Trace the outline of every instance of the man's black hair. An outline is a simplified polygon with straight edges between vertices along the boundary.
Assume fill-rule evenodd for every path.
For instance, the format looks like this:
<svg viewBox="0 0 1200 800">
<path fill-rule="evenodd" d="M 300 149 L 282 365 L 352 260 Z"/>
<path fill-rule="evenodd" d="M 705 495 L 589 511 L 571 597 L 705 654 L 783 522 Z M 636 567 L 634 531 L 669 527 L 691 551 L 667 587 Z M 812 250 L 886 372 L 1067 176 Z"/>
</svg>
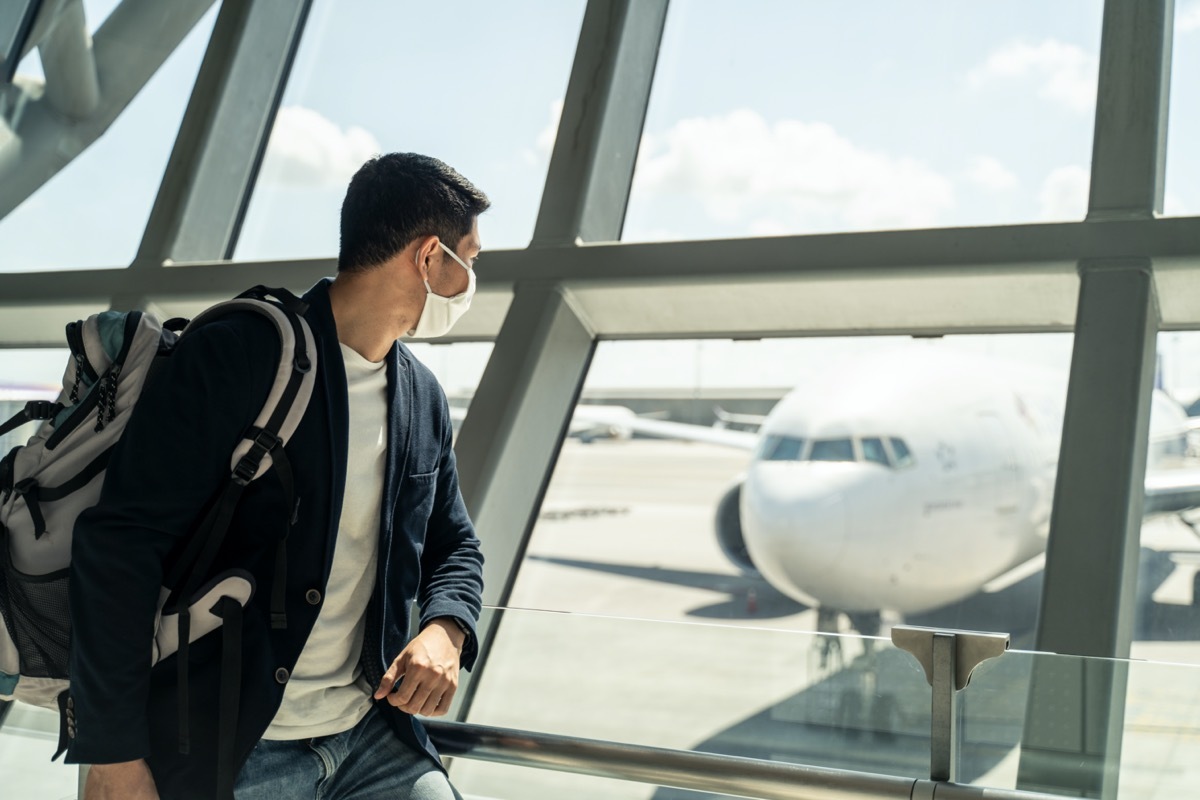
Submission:
<svg viewBox="0 0 1200 800">
<path fill-rule="evenodd" d="M 382 264 L 420 237 L 435 235 L 453 250 L 471 230 L 474 219 L 490 207 L 487 196 L 451 167 L 436 158 L 413 153 L 391 153 L 374 158 L 364 164 L 351 180 L 341 209 L 341 241 L 338 262 L 338 272 L 366 270 Z"/>
</svg>

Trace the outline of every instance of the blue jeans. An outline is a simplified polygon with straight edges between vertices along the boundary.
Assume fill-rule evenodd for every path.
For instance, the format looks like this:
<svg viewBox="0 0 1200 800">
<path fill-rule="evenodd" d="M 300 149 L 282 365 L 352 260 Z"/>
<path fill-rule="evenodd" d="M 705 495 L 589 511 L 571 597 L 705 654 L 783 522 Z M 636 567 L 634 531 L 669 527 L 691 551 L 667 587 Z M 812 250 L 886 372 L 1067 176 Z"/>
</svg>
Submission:
<svg viewBox="0 0 1200 800">
<path fill-rule="evenodd" d="M 379 710 L 373 707 L 364 719 L 352 729 L 333 735 L 293 741 L 260 740 L 240 772 L 235 788 L 235 800 L 308 800 L 463 800 L 444 774 L 425 754 L 414 750 L 394 735 Z"/>
</svg>

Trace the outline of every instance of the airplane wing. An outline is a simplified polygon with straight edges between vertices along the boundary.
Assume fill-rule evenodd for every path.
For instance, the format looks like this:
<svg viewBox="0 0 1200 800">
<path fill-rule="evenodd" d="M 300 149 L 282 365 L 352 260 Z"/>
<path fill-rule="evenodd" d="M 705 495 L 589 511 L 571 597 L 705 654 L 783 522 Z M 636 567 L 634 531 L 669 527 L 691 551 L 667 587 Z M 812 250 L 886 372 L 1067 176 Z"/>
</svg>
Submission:
<svg viewBox="0 0 1200 800">
<path fill-rule="evenodd" d="M 681 423 L 635 416 L 621 417 L 613 422 L 635 433 L 656 438 L 675 439 L 705 443 L 751 451 L 756 449 L 761 437 L 756 433 L 724 429 L 686 423 Z M 587 406 L 579 406 L 576 411 L 576 418 L 587 418 Z"/>
<path fill-rule="evenodd" d="M 1155 514 L 1168 513 L 1200 507 L 1200 467 L 1183 467 L 1158 470 L 1146 475 L 1143 514 Z"/>
<path fill-rule="evenodd" d="M 700 442 L 751 451 L 757 448 L 760 437 L 755 433 L 717 428 L 700 425 L 674 422 L 638 416 L 625 407 L 593 406 L 581 404 L 576 407 L 571 424 L 572 430 L 588 428 L 609 428 L 628 431 L 650 437 Z M 451 419 L 457 424 L 466 417 L 466 409 L 452 406 L 450 410 Z"/>
<path fill-rule="evenodd" d="M 748 414 L 727 412 L 719 406 L 715 406 L 713 410 L 718 420 L 719 426 L 722 427 L 733 424 L 752 426 L 756 429 L 762 426 L 767 417 L 766 415 Z"/>
</svg>

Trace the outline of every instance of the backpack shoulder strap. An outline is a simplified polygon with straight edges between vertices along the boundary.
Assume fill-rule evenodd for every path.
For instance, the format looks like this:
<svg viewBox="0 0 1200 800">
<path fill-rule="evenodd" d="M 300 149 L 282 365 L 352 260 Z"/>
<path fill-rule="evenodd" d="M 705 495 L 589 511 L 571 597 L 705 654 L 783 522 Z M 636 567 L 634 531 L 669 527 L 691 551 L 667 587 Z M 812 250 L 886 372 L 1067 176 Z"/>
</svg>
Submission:
<svg viewBox="0 0 1200 800">
<path fill-rule="evenodd" d="M 248 483 L 266 472 L 271 466 L 271 451 L 290 440 L 306 410 L 315 384 L 316 348 L 311 328 L 298 311 L 305 308 L 303 303 L 285 290 L 269 290 L 272 295 L 282 293 L 296 302 L 290 307 L 249 295 L 252 290 L 243 296 L 216 305 L 199 314 L 185 329 L 182 336 L 197 327 L 237 311 L 252 311 L 264 316 L 273 323 L 281 342 L 281 357 L 266 402 L 246 435 L 235 449 L 231 458 L 231 468 L 235 479 Z"/>
</svg>

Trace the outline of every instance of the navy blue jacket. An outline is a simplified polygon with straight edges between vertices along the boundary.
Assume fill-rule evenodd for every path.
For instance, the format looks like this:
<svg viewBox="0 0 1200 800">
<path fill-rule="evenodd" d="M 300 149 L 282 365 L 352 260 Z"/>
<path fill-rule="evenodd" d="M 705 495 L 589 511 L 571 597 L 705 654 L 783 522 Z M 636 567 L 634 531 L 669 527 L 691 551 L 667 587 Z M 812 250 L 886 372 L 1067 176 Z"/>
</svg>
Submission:
<svg viewBox="0 0 1200 800">
<path fill-rule="evenodd" d="M 278 363 L 281 345 L 269 321 L 253 312 L 237 312 L 188 333 L 144 391 L 113 454 L 98 505 L 80 515 L 75 528 L 70 579 L 73 638 L 70 668 L 74 731 L 66 757 L 70 763 L 111 763 L 147 758 L 163 799 L 214 797 L 221 634 L 214 632 L 191 644 L 189 660 L 191 754 L 178 753 L 176 656 L 150 667 L 154 617 L 165 568 L 230 472 L 232 450 L 262 408 Z M 246 488 L 213 571 L 240 567 L 254 576 L 256 591 L 245 613 L 240 713 L 235 744 L 239 768 L 274 716 L 283 696 L 282 671 L 294 668 L 321 607 L 311 589 L 324 594 L 332 560 L 346 477 L 348 426 L 347 382 L 325 280 L 305 294 L 308 321 L 317 340 L 319 374 L 308 409 L 286 449 L 294 471 L 300 513 L 287 541 L 286 630 L 271 629 L 269 610 L 276 544 L 285 531 L 288 512 L 281 483 L 269 471 Z M 409 639 L 409 620 L 414 601 L 421 609 L 420 626 L 446 615 L 469 627 L 461 665 L 469 669 L 476 656 L 474 626 L 480 610 L 482 555 L 458 488 L 449 409 L 434 375 L 397 341 L 387 357 L 389 420 L 377 579 L 369 607 L 361 664 L 373 687 Z M 380 701 L 395 734 L 438 759 L 419 721 Z"/>
</svg>

